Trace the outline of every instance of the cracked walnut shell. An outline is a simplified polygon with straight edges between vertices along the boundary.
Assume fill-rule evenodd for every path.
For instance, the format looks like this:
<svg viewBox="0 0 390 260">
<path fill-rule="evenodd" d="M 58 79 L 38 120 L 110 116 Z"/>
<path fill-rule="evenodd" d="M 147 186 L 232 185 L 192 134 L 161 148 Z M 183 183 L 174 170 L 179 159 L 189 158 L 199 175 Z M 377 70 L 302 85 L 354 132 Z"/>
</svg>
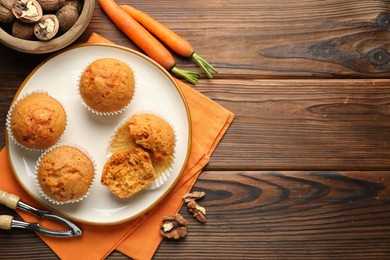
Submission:
<svg viewBox="0 0 390 260">
<path fill-rule="evenodd" d="M 39 3 L 35 0 L 18 0 L 13 3 L 12 10 L 13 13 L 18 20 L 28 23 L 34 23 L 38 21 L 42 18 L 43 14 L 43 11 Z"/>
<path fill-rule="evenodd" d="M 44 15 L 34 26 L 34 33 L 36 37 L 40 40 L 45 41 L 52 39 L 57 33 L 59 29 L 59 25 L 57 17 L 54 15 Z"/>
</svg>

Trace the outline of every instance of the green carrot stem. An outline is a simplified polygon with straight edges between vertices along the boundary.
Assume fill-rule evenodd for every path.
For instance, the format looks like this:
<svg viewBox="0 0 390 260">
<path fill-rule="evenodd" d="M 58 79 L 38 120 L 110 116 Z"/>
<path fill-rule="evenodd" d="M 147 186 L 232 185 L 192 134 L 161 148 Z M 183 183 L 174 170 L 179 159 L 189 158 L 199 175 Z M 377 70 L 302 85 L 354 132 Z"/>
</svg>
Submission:
<svg viewBox="0 0 390 260">
<path fill-rule="evenodd" d="M 181 77 L 193 84 L 195 85 L 197 83 L 199 76 L 199 74 L 195 72 L 184 70 L 180 69 L 175 66 L 171 68 L 171 71 Z"/>
<path fill-rule="evenodd" d="M 208 78 L 213 78 L 212 74 L 210 72 L 218 73 L 218 71 L 210 64 L 204 59 L 200 56 L 194 52 L 192 55 L 192 57 L 196 63 L 200 66 L 200 68 L 204 71 Z"/>
</svg>

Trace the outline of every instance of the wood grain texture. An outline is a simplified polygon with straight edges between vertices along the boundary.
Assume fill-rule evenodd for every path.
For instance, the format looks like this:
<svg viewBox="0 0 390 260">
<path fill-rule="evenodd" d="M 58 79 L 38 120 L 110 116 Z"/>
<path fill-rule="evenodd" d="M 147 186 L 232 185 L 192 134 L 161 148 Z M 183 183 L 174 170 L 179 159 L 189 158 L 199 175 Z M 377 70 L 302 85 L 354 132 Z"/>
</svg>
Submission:
<svg viewBox="0 0 390 260">
<path fill-rule="evenodd" d="M 357 172 L 353 171 L 341 172 L 315 171 L 300 172 L 280 171 L 253 171 L 249 172 L 219 171 L 203 171 L 193 190 L 206 191 L 206 197 L 197 202 L 206 209 L 208 220 L 204 225 L 196 221 L 184 206 L 180 212 L 189 222 L 189 232 L 185 240 L 177 241 L 163 240 L 153 259 L 325 259 L 387 259 L 390 253 L 390 224 L 388 220 L 390 216 L 390 171 L 374 172 Z M 18 230 L 10 232 L 0 232 L 0 255 L 2 259 L 11 259 L 16 255 L 21 258 L 38 259 L 55 257 L 48 247 L 33 234 Z M 126 257 L 115 251 L 108 259 L 126 259 Z M 12 245 L 19 244 L 24 240 L 23 251 Z M 31 254 L 40 251 L 40 256 Z"/>
<path fill-rule="evenodd" d="M 198 203 L 207 209 L 208 222 L 203 225 L 190 220 L 190 230 L 185 242 L 190 241 L 191 248 L 183 248 L 178 242 L 166 241 L 156 254 L 156 259 L 182 259 L 187 257 L 181 252 L 196 251 L 197 257 L 211 259 L 386 259 L 390 253 L 389 241 L 390 237 L 389 182 L 389 172 L 225 172 L 203 172 L 194 189 L 206 191 L 207 196 Z M 183 216 L 190 218 L 185 209 L 182 209 Z M 193 255 L 189 257 L 195 259 Z"/>
<path fill-rule="evenodd" d="M 211 161 L 206 169 L 290 169 L 306 169 L 331 170 L 352 169 L 357 170 L 390 169 L 390 82 L 386 80 L 254 80 L 250 81 L 230 80 L 214 80 L 212 88 L 200 85 L 197 88 L 235 114 L 235 118 L 231 127 L 213 155 Z"/>
<path fill-rule="evenodd" d="M 256 78 L 281 77 L 285 78 L 298 77 L 319 77 L 323 78 L 346 77 L 389 77 L 389 48 L 387 39 L 389 35 L 389 14 L 390 8 L 389 1 L 285 1 L 231 1 L 227 4 L 219 1 L 193 1 L 183 9 L 181 5 L 176 5 L 171 1 L 161 1 L 159 12 L 146 1 L 133 4 L 137 7 L 148 12 L 195 43 L 196 49 L 200 49 L 212 62 L 216 62 L 221 72 L 220 77 L 239 76 L 243 74 Z"/>
<path fill-rule="evenodd" d="M 211 160 L 205 169 L 210 170 L 240 169 L 247 170 L 301 170 L 305 169 L 332 170 L 385 170 L 390 168 L 390 80 L 366 80 L 362 79 L 358 80 L 222 80 L 214 79 L 212 87 L 201 82 L 195 87 L 200 91 L 234 113 L 235 117 L 231 127 L 228 131 L 212 156 Z"/>
<path fill-rule="evenodd" d="M 235 119 L 218 146 L 193 190 L 204 190 L 208 194 L 199 203 L 208 210 L 208 222 L 204 225 L 196 222 L 184 206 L 180 211 L 190 222 L 189 236 L 183 241 L 163 241 L 153 259 L 389 259 L 390 253 L 390 147 L 390 86 L 389 47 L 390 1 L 377 0 L 347 1 L 331 0 L 281 0 L 243 1 L 195 0 L 188 2 L 173 0 L 130 2 L 136 7 L 148 13 L 190 41 L 197 52 L 218 68 L 219 72 L 212 81 L 203 77 L 194 88 L 235 113 Z M 26 55 L 0 45 L 0 145 L 4 147 L 5 116 L 18 87 L 32 70 L 50 55 Z M 21 230 L 0 232 L 0 259 L 56 259 L 55 255 L 35 234 Z M 75 43 L 84 43 L 94 31 L 121 45 L 138 50 L 107 18 L 97 3 L 92 20 L 86 31 Z M 192 61 L 175 55 L 178 67 L 199 71 Z M 128 259 L 115 250 L 107 259 Z M 0 214 L 15 214 L 10 210 L 0 206 Z M 121 4 L 130 4 L 124 0 L 117 0 Z"/>
</svg>

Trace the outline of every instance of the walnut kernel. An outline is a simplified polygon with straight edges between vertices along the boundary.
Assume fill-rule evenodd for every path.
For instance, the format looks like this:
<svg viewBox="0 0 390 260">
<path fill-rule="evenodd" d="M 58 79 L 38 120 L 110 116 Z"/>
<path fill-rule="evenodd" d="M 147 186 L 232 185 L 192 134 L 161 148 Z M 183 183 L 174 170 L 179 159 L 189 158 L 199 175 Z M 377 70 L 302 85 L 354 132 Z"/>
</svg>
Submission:
<svg viewBox="0 0 390 260">
<path fill-rule="evenodd" d="M 14 2 L 12 7 L 12 11 L 16 18 L 24 22 L 29 23 L 34 23 L 38 21 L 42 18 L 43 12 L 41 7 L 39 3 L 35 0 L 18 0 Z"/>
<path fill-rule="evenodd" d="M 182 197 L 185 203 L 187 203 L 192 200 L 197 200 L 204 197 L 206 195 L 205 192 L 201 191 L 195 191 L 191 193 L 187 193 Z"/>
<path fill-rule="evenodd" d="M 206 209 L 203 207 L 202 207 L 195 202 L 195 200 L 192 200 L 187 203 L 187 207 L 189 211 L 190 212 L 194 214 L 194 218 L 195 218 L 200 222 L 204 223 L 207 221 L 206 214 Z"/>
<path fill-rule="evenodd" d="M 45 41 L 52 39 L 57 33 L 59 28 L 58 21 L 57 17 L 54 15 L 44 15 L 34 26 L 34 33 L 36 37 L 40 40 Z"/>
<path fill-rule="evenodd" d="M 160 234 L 164 237 L 171 239 L 177 239 L 184 238 L 187 234 L 187 227 L 186 227 L 188 223 L 187 220 L 185 220 L 183 216 L 179 214 L 175 214 L 177 215 L 169 216 L 164 216 L 162 222 L 162 224 L 160 230 Z"/>
</svg>

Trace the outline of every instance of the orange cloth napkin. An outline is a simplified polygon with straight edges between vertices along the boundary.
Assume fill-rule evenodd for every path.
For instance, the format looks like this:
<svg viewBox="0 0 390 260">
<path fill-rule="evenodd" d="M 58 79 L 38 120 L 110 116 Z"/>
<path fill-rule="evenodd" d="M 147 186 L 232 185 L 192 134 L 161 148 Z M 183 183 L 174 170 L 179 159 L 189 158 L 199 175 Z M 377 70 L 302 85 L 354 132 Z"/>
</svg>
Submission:
<svg viewBox="0 0 390 260">
<path fill-rule="evenodd" d="M 133 259 L 151 259 L 162 240 L 159 232 L 162 216 L 175 214 L 179 211 L 183 203 L 182 196 L 191 190 L 202 169 L 209 161 L 214 150 L 233 120 L 234 114 L 229 111 L 194 89 L 180 81 L 176 80 L 187 101 L 192 121 L 192 143 L 189 161 L 182 176 L 174 188 L 163 201 L 153 209 L 136 219 L 122 224 L 110 226 L 97 226 L 85 224 L 77 224 L 83 229 L 83 236 L 65 239 L 49 237 L 38 234 L 47 245 L 62 259 L 103 259 L 116 249 Z M 12 174 L 5 147 L 0 151 L 0 189 L 17 195 L 25 202 L 39 208 L 43 208 L 24 192 Z M 35 217 L 22 211 L 17 211 L 25 221 L 38 222 Z M 46 227 L 56 225 L 43 219 L 39 222 Z M 98 35 L 94 34 L 95 38 L 90 40 L 95 42 Z M 102 41 L 109 42 L 104 37 Z"/>
</svg>

